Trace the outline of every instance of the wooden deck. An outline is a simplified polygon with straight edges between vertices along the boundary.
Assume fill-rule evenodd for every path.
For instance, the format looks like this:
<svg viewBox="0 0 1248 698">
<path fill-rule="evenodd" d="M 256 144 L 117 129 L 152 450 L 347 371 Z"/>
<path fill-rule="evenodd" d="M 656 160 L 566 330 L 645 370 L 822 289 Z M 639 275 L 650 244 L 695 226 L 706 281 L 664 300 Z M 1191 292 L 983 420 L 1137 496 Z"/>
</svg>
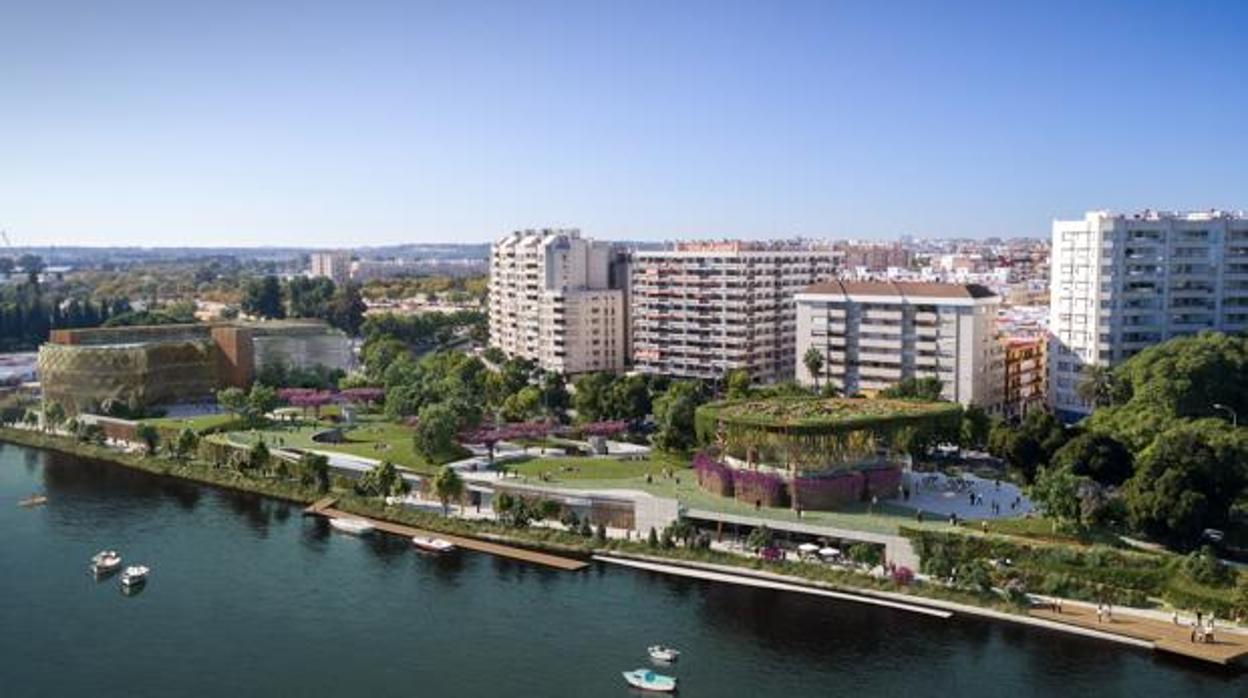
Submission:
<svg viewBox="0 0 1248 698">
<path fill-rule="evenodd" d="M 1195 659 L 1223 665 L 1235 664 L 1248 655 L 1248 635 L 1215 629 L 1215 641 L 1210 643 L 1191 642 L 1191 625 L 1124 614 L 1115 612 L 1113 620 L 1097 621 L 1095 608 L 1067 603 L 1060 614 L 1046 608 L 1032 609 L 1031 616 L 1107 633 L 1111 633 L 1151 642 L 1155 649 Z"/>
<path fill-rule="evenodd" d="M 415 536 L 437 537 L 448 541 L 461 548 L 567 571 L 577 571 L 589 566 L 589 562 L 494 542 L 420 529 L 409 526 L 370 518 L 332 508 L 336 501 L 333 497 L 328 497 L 314 503 L 305 509 L 305 513 L 333 518 L 350 518 L 366 520 L 382 531 L 410 539 Z"/>
</svg>

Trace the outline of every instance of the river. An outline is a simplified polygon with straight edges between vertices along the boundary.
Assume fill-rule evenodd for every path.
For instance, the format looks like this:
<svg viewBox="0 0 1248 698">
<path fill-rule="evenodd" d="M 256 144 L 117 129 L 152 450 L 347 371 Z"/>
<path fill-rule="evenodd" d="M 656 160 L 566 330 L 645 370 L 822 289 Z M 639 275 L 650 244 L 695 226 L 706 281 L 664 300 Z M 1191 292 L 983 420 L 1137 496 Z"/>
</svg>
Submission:
<svg viewBox="0 0 1248 698">
<path fill-rule="evenodd" d="M 553 571 L 467 552 L 439 558 L 422 555 L 398 538 L 359 539 L 334 532 L 321 520 L 304 518 L 294 505 L 163 478 L 107 464 L 0 443 L 0 696 L 28 696 L 581 696 L 631 695 L 619 672 L 645 665 L 644 647 L 659 641 L 683 650 L 675 668 L 683 696 L 1012 696 L 1052 695 L 1143 696 L 1228 695 L 1244 689 L 1244 677 L 1094 640 L 961 617 L 944 620 L 845 602 L 696 581 L 600 565 L 578 573 Z M 138 595 L 122 595 L 115 578 L 97 582 L 85 570 L 91 554 L 114 547 L 130 562 L 150 564 L 151 582 Z M 34 491 L 48 495 L 48 505 L 25 510 L 16 503 Z"/>
</svg>

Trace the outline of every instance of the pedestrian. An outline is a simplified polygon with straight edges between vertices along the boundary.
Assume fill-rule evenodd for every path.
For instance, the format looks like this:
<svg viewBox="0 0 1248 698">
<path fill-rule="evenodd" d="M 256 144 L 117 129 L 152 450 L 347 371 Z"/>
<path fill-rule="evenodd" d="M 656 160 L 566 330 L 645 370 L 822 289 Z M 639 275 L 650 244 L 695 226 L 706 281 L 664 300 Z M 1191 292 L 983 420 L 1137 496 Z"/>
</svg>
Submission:
<svg viewBox="0 0 1248 698">
<path fill-rule="evenodd" d="M 1173 624 L 1177 626 L 1180 624 L 1179 617 L 1178 610 L 1174 611 L 1172 621 L 1173 619 Z"/>
<path fill-rule="evenodd" d="M 1103 619 L 1103 608 L 1102 604 L 1098 602 L 1096 609 L 1096 612 L 1098 623 L 1102 623 Z"/>
</svg>

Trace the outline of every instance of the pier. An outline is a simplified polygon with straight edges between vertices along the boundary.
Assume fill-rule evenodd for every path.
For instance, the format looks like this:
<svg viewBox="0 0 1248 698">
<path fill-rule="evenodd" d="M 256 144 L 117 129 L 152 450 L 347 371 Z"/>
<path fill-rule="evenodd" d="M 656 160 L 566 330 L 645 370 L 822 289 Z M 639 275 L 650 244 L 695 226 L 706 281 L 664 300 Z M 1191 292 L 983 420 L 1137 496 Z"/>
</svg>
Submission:
<svg viewBox="0 0 1248 698">
<path fill-rule="evenodd" d="M 1069 626 L 1142 640 L 1150 644 L 1155 650 L 1222 665 L 1234 665 L 1248 655 L 1248 636 L 1238 631 L 1226 628 L 1215 630 L 1215 641 L 1206 643 L 1192 642 L 1190 624 L 1182 622 L 1176 625 L 1171 621 L 1115 612 L 1110 620 L 1098 621 L 1095 606 L 1067 601 L 1063 605 L 1062 613 L 1058 613 L 1048 608 L 1032 609 L 1030 616 Z"/>
<path fill-rule="evenodd" d="M 500 543 L 417 528 L 342 511 L 334 508 L 336 498 L 326 497 L 305 508 L 305 514 L 323 516 L 327 518 L 350 518 L 368 521 L 378 530 L 410 539 L 415 536 L 434 537 L 446 540 L 461 548 L 567 571 L 576 571 L 589 567 L 589 562 Z"/>
</svg>

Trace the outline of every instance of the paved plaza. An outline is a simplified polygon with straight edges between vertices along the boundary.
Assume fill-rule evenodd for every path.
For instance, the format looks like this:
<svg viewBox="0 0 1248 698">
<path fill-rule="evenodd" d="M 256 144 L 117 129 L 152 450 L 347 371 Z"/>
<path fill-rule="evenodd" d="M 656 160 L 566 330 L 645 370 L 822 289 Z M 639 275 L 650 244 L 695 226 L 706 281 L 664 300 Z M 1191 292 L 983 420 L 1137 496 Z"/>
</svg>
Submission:
<svg viewBox="0 0 1248 698">
<path fill-rule="evenodd" d="M 903 476 L 903 487 L 909 489 L 909 498 L 899 497 L 890 501 L 894 504 L 943 518 L 955 514 L 961 519 L 989 519 L 1019 517 L 1034 511 L 1033 505 L 1017 485 L 1006 481 L 981 478 L 970 474 L 953 477 L 940 473 L 907 472 Z"/>
</svg>

